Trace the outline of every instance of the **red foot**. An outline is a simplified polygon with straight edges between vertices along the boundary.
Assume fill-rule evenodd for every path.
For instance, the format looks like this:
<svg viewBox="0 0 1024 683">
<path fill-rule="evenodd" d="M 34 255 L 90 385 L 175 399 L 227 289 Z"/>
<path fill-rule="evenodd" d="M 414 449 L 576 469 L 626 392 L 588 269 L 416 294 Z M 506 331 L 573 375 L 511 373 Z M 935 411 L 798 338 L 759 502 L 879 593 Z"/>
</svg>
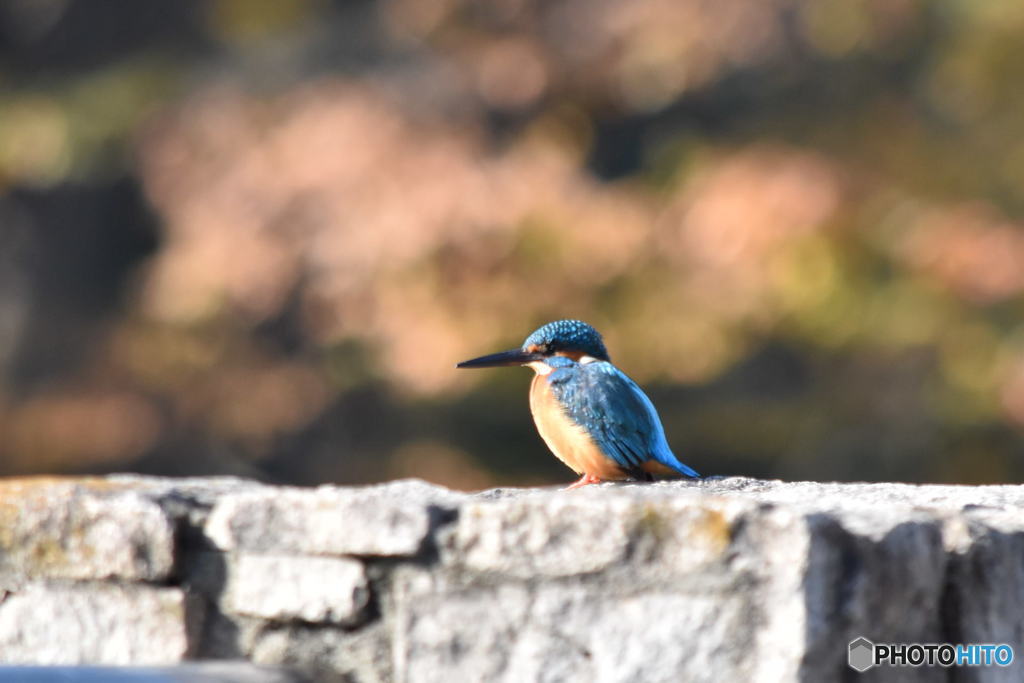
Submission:
<svg viewBox="0 0 1024 683">
<path fill-rule="evenodd" d="M 600 483 L 601 481 L 597 476 L 590 474 L 583 474 L 581 478 L 564 489 L 562 490 L 572 490 L 587 485 Z"/>
</svg>

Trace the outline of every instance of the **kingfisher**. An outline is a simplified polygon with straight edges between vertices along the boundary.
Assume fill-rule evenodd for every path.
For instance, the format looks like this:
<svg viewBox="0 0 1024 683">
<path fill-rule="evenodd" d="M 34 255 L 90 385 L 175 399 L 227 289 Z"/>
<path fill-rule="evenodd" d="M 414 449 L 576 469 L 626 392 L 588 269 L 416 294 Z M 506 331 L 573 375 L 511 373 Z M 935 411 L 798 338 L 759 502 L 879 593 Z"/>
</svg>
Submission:
<svg viewBox="0 0 1024 683">
<path fill-rule="evenodd" d="M 662 424 L 653 403 L 633 380 L 611 363 L 601 335 L 586 322 L 568 319 L 551 322 L 531 333 L 519 348 L 474 358 L 457 364 L 456 368 L 482 368 L 518 365 L 531 367 L 535 372 L 529 393 L 530 409 L 539 433 L 553 454 L 582 477 L 566 489 L 608 481 L 631 479 L 651 480 L 656 476 L 683 476 L 697 478 L 699 474 L 676 458 L 668 445 Z"/>
</svg>

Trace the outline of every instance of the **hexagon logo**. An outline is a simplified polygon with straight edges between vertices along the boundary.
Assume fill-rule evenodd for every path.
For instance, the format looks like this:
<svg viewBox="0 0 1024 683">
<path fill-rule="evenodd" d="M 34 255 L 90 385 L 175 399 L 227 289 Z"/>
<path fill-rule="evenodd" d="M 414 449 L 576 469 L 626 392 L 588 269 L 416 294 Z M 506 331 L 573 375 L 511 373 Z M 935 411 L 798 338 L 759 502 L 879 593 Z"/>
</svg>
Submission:
<svg viewBox="0 0 1024 683">
<path fill-rule="evenodd" d="M 849 643 L 848 656 L 848 663 L 850 667 L 859 672 L 865 671 L 874 665 L 873 650 L 874 652 L 874 643 L 863 637 L 859 637 Z"/>
</svg>

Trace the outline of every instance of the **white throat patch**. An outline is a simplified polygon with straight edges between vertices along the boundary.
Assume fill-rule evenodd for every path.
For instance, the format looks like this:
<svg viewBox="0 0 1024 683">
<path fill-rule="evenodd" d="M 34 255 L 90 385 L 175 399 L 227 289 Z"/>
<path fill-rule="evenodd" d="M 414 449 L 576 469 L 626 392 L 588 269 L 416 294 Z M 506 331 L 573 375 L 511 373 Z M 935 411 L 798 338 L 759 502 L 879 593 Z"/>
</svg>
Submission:
<svg viewBox="0 0 1024 683">
<path fill-rule="evenodd" d="M 545 376 L 553 372 L 554 368 L 542 361 L 533 361 L 527 364 L 530 367 L 535 371 L 537 375 Z"/>
</svg>

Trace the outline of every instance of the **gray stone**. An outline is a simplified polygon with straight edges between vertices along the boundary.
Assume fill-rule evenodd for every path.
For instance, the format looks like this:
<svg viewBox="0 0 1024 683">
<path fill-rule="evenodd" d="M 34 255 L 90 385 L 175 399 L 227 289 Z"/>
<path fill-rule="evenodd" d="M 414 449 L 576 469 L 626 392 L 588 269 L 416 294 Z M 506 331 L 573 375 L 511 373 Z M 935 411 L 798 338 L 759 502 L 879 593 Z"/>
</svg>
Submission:
<svg viewBox="0 0 1024 683">
<path fill-rule="evenodd" d="M 390 634 L 383 623 L 379 622 L 354 631 L 328 627 L 316 627 L 294 623 L 279 625 L 264 629 L 255 634 L 248 655 L 256 663 L 301 671 L 317 682 L 338 681 L 365 683 L 388 683 L 392 682 Z"/>
<path fill-rule="evenodd" d="M 841 485 L 727 480 L 649 485 L 614 485 L 561 493 L 527 492 L 465 502 L 453 529 L 442 534 L 442 568 L 399 574 L 395 584 L 397 680 L 428 681 L 446 678 L 513 681 L 522 680 L 841 680 L 847 670 L 847 643 L 862 634 L 879 642 L 939 642 L 949 630 L 943 611 L 949 597 L 950 527 L 991 507 L 1018 509 L 1012 528 L 1024 529 L 1018 487 L 918 487 L 899 485 Z M 1001 639 L 1021 647 L 1012 612 L 1018 607 L 1012 576 L 1024 576 L 1013 547 L 1004 547 L 987 563 L 1011 589 L 1012 599 L 1004 607 L 997 597 L 981 610 L 991 623 L 1000 624 Z M 885 671 L 888 680 L 929 680 L 934 670 L 909 668 Z M 969 532 L 959 540 L 962 547 L 973 547 Z"/>
<path fill-rule="evenodd" d="M 693 499 L 665 499 L 654 505 L 642 498 L 624 493 L 594 490 L 563 494 L 541 493 L 497 500 L 469 501 L 461 505 L 454 533 L 447 535 L 442 545 L 447 560 L 476 572 L 491 572 L 523 578 L 543 576 L 567 576 L 597 572 L 627 561 L 640 551 L 657 553 L 666 568 L 678 571 L 715 559 L 728 545 L 731 526 L 744 505 L 734 501 L 716 501 L 703 505 L 693 505 Z"/>
<path fill-rule="evenodd" d="M 309 622 L 354 625 L 368 602 L 369 589 L 363 566 L 360 562 L 346 558 L 242 554 L 227 558 L 227 581 L 222 602 L 224 610 L 231 613 L 279 621 L 298 620 Z"/>
<path fill-rule="evenodd" d="M 563 576 L 598 571 L 624 558 L 629 544 L 628 523 L 624 517 L 626 510 L 625 501 L 614 501 L 607 505 L 586 505 L 567 496 L 560 499 L 527 496 L 519 499 L 467 503 L 461 508 L 455 532 L 446 548 L 449 560 L 463 565 L 470 570 L 495 572 L 510 576 L 528 577 L 534 575 Z"/>
<path fill-rule="evenodd" d="M 101 479 L 82 479 L 27 478 L 0 481 L 0 587 L 14 588 L 24 580 L 43 577 L 77 579 L 115 579 L 154 581 L 166 579 L 173 569 L 174 529 L 172 521 L 157 504 L 132 489 Z"/>
<path fill-rule="evenodd" d="M 396 574 L 396 680 L 594 681 L 779 680 L 798 671 L 801 652 L 793 650 L 793 625 L 801 613 L 803 572 L 773 545 L 779 542 L 796 554 L 809 543 L 807 527 L 801 518 L 768 510 L 756 524 L 751 521 L 758 508 L 755 502 L 693 497 L 666 499 L 656 506 L 624 487 L 608 488 L 564 494 L 540 494 L 464 506 L 444 553 L 447 571 L 412 570 Z M 551 527 L 549 536 L 529 529 Z"/>
<path fill-rule="evenodd" d="M 580 490 L 500 489 L 465 495 L 410 480 L 366 488 L 279 488 L 236 479 L 171 480 L 137 477 L 0 483 L 10 494 L 0 500 L 0 577 L 20 576 L 0 592 L 0 660 L 12 662 L 167 663 L 190 657 L 240 658 L 325 681 L 804 681 L 1024 680 L 1024 666 L 946 670 L 878 666 L 858 674 L 850 666 L 849 643 L 861 637 L 875 643 L 947 642 L 1011 644 L 1020 657 L 1024 647 L 1024 486 L 931 486 L 760 481 L 744 478 L 586 487 Z M 199 604 L 207 607 L 202 631 L 198 631 Z"/>
<path fill-rule="evenodd" d="M 1024 656 L 1024 527 L 1022 512 L 977 508 L 968 511 L 961 519 L 955 520 L 954 530 L 946 537 L 952 550 L 948 558 L 947 589 L 942 607 L 949 618 L 947 625 L 947 638 L 964 643 L 1009 643 L 1014 647 L 1015 661 L 1009 668 L 992 667 L 967 671 L 961 679 L 1007 682 L 1024 680 L 1024 667 L 1019 662 Z"/>
<path fill-rule="evenodd" d="M 194 630 L 201 615 L 180 589 L 93 583 L 67 585 L 34 583 L 7 597 L 0 605 L 0 662 L 19 664 L 169 664 L 185 659 L 189 651 L 189 633 Z"/>
<path fill-rule="evenodd" d="M 744 595 L 698 594 L 684 590 L 631 588 L 613 597 L 603 597 L 597 585 L 552 583 L 533 586 L 519 581 L 495 586 L 448 586 L 428 576 L 405 586 L 396 637 L 396 680 L 413 682 L 463 680 L 512 681 L 661 681 L 700 680 L 712 670 L 717 680 L 753 680 L 753 658 L 743 652 L 743 638 L 751 631 Z"/>
<path fill-rule="evenodd" d="M 410 556 L 419 553 L 431 530 L 435 516 L 442 505 L 452 506 L 460 497 L 442 488 L 415 481 L 403 481 L 363 488 L 321 487 L 316 489 L 268 488 L 226 495 L 217 502 L 207 521 L 206 532 L 216 546 L 225 550 L 240 550 L 269 553 L 297 553 L 327 555 Z"/>
</svg>

